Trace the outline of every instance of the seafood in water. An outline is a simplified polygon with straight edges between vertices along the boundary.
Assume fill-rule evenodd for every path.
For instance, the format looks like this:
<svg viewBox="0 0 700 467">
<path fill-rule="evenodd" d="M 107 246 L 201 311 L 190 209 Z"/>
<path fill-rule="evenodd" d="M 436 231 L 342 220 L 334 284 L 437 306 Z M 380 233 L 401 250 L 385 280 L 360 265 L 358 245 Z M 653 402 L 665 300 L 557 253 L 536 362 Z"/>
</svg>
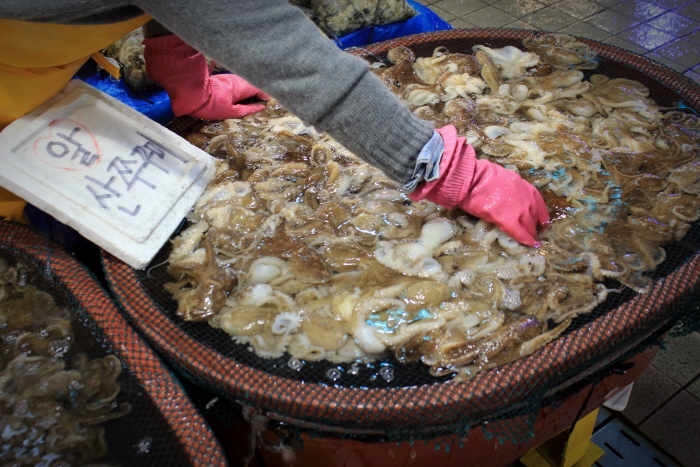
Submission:
<svg viewBox="0 0 700 467">
<path fill-rule="evenodd" d="M 501 49 L 493 49 L 482 45 L 478 45 L 473 47 L 474 52 L 482 51 L 491 58 L 492 62 L 499 67 L 501 76 L 505 79 L 510 79 L 522 76 L 528 68 L 533 67 L 539 63 L 539 58 L 536 54 L 522 51 L 514 46 L 507 46 Z"/>
<path fill-rule="evenodd" d="M 665 258 L 664 244 L 681 239 L 693 221 L 700 219 L 700 139 L 697 118 L 680 112 L 662 112 L 639 82 L 595 74 L 587 81 L 580 69 L 591 69 L 597 61 L 587 46 L 567 36 L 547 35 L 526 42 L 529 51 L 474 46 L 474 55 L 455 53 L 439 46 L 431 57 L 417 57 L 404 46 L 389 52 L 390 68 L 371 68 L 394 93 L 419 116 L 441 126 L 452 123 L 476 150 L 477 155 L 512 169 L 539 188 L 550 209 L 553 225 L 541 234 L 541 249 L 524 248 L 490 223 L 423 201 L 414 204 L 380 171 L 364 163 L 324 133 L 319 134 L 271 100 L 264 112 L 242 119 L 202 124 L 186 138 L 220 159 L 217 174 L 188 217 L 190 226 L 174 239 L 168 267 L 175 280 L 166 286 L 179 301 L 179 313 L 188 320 L 206 320 L 265 359 L 289 354 L 293 358 L 342 362 L 373 360 L 392 352 L 400 362 L 421 361 L 436 375 L 454 374 L 459 380 L 529 354 L 559 336 L 576 316 L 589 313 L 611 293 L 602 281 L 615 281 L 643 294 L 653 283 L 643 274 L 656 268 Z"/>
<path fill-rule="evenodd" d="M 523 45 L 529 50 L 537 54 L 543 62 L 559 68 L 570 69 L 597 69 L 596 53 L 586 44 L 579 41 L 575 38 L 571 36 L 563 34 L 545 34 L 538 37 L 527 38 L 523 40 Z"/>
<path fill-rule="evenodd" d="M 42 465 L 83 465 L 99 459 L 108 452 L 102 422 L 126 415 L 130 410 L 129 403 L 119 404 L 115 401 L 121 389 L 117 381 L 122 369 L 119 359 L 113 355 L 91 359 L 84 353 L 76 352 L 69 310 L 54 303 L 52 296 L 27 282 L 26 269 L 20 264 L 14 267 L 0 257 L 0 430 L 3 440 L 0 461 L 3 465 L 31 466 Z"/>
</svg>

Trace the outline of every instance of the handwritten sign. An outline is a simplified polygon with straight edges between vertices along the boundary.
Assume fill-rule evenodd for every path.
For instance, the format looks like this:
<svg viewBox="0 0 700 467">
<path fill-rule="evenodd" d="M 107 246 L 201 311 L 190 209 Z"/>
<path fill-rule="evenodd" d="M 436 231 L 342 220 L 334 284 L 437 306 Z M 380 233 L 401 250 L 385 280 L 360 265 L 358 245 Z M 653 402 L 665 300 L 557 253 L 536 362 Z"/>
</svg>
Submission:
<svg viewBox="0 0 700 467">
<path fill-rule="evenodd" d="M 213 163 L 209 155 L 192 146 L 183 139 L 125 105 L 79 81 L 73 81 L 64 90 L 63 97 L 54 101 L 41 113 L 36 112 L 12 124 L 0 133 L 0 184 L 78 230 L 82 234 L 134 267 L 144 267 L 171 234 L 202 192 L 213 174 Z"/>
</svg>

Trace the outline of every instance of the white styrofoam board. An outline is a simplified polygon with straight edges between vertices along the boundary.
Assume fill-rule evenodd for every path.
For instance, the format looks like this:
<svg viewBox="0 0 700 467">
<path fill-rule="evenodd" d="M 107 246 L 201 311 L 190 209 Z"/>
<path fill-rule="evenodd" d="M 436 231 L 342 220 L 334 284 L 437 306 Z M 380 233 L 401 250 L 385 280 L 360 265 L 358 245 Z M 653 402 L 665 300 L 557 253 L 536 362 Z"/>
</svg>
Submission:
<svg viewBox="0 0 700 467">
<path fill-rule="evenodd" d="M 0 134 L 0 185 L 73 228 L 87 238 L 135 268 L 142 268 L 146 266 L 178 226 L 214 175 L 215 165 L 211 156 L 195 147 L 182 138 L 112 97 L 78 80 L 72 80 L 56 97 L 6 127 Z"/>
</svg>

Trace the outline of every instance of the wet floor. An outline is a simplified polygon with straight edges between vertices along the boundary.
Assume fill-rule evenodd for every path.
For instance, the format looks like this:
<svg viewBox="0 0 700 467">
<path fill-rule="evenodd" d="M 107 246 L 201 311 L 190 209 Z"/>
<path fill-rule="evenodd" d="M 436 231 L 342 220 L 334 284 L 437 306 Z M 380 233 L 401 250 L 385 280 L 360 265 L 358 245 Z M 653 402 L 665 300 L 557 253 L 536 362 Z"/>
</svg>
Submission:
<svg viewBox="0 0 700 467">
<path fill-rule="evenodd" d="M 700 1 L 678 0 L 625 1 L 607 0 L 418 0 L 456 28 L 483 27 L 501 27 L 533 29 L 570 34 L 606 43 L 644 55 L 671 68 L 700 84 Z M 626 408 L 621 412 L 601 408 L 598 430 L 619 425 L 626 426 L 639 445 L 635 449 L 651 456 L 648 461 L 631 451 L 625 459 L 608 450 L 597 466 L 669 467 L 690 467 L 700 465 L 700 335 L 696 332 L 682 338 L 669 339 L 648 368 L 635 382 Z M 614 440 L 603 441 L 614 446 Z"/>
</svg>

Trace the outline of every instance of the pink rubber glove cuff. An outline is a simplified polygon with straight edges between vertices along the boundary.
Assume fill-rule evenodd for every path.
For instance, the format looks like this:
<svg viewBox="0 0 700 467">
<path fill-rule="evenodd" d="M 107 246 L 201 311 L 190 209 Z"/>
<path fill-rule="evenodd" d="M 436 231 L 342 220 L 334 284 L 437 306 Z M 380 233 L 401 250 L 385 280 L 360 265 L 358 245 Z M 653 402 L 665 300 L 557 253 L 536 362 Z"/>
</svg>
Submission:
<svg viewBox="0 0 700 467">
<path fill-rule="evenodd" d="M 241 77 L 233 74 L 221 74 L 210 76 L 205 56 L 174 35 L 167 35 L 143 40 L 145 57 L 148 76 L 162 86 L 169 95 L 173 112 L 177 116 L 187 115 L 208 120 L 220 120 L 230 118 L 238 118 L 264 109 L 266 105 L 260 104 L 241 105 L 237 102 L 253 97 L 257 97 L 264 100 L 269 99 L 268 95 L 251 85 Z"/>
<path fill-rule="evenodd" d="M 476 158 L 473 147 L 467 144 L 465 138 L 458 137 L 456 128 L 452 124 L 436 130 L 443 139 L 445 149 L 440 162 L 440 178 L 434 181 L 419 184 L 413 192 L 407 195 L 414 202 L 425 199 L 450 209 L 454 209 L 462 199 L 466 197 L 474 175 Z"/>
<path fill-rule="evenodd" d="M 146 69 L 148 76 L 163 87 L 167 92 L 170 99 L 173 113 L 177 116 L 187 115 L 194 111 L 211 97 L 211 88 L 209 82 L 209 72 L 204 55 L 198 52 L 175 35 L 167 35 L 143 40 Z"/>
</svg>

